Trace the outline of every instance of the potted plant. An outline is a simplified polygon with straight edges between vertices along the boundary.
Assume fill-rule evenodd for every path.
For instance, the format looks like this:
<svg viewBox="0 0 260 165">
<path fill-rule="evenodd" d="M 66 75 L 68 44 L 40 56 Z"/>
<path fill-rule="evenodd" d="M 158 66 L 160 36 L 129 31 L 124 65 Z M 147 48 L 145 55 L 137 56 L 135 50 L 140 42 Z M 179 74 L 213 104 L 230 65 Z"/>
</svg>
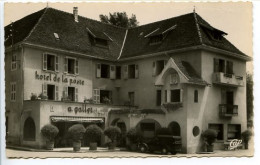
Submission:
<svg viewBox="0 0 260 165">
<path fill-rule="evenodd" d="M 42 93 L 37 97 L 40 98 L 42 100 L 47 100 L 48 98 L 48 96 Z"/>
<path fill-rule="evenodd" d="M 214 130 L 212 129 L 208 129 L 202 133 L 202 136 L 206 145 L 207 151 L 208 152 L 213 152 L 214 145 L 213 144 L 216 140 L 217 136 L 217 132 Z"/>
<path fill-rule="evenodd" d="M 91 124 L 93 125 L 89 125 L 86 129 L 86 132 L 85 133 L 86 137 L 89 141 L 90 142 L 89 146 L 90 146 L 89 150 L 97 150 L 97 143 L 100 139 L 103 132 L 101 128 L 94 124 Z"/>
<path fill-rule="evenodd" d="M 37 100 L 38 98 L 36 94 L 32 93 L 31 94 L 31 100 Z"/>
<path fill-rule="evenodd" d="M 111 126 L 107 128 L 104 132 L 104 133 L 111 141 L 111 143 L 109 143 L 109 147 L 108 145 L 109 150 L 114 150 L 116 146 L 116 142 L 120 136 L 121 132 L 120 128 L 119 128 L 116 126 Z"/>
<path fill-rule="evenodd" d="M 84 97 L 84 103 L 86 103 L 93 104 L 94 102 L 93 98 L 86 99 L 88 98 Z"/>
<path fill-rule="evenodd" d="M 243 131 L 241 135 L 244 142 L 245 148 L 246 149 L 248 149 L 248 143 L 251 138 L 252 134 L 251 130 L 247 129 L 249 130 L 245 130 L 244 133 Z"/>
<path fill-rule="evenodd" d="M 85 129 L 83 125 L 81 124 L 76 124 L 72 126 L 68 129 L 68 134 L 69 138 L 71 138 L 73 142 L 73 150 L 76 151 L 80 151 L 81 145 L 81 141 L 86 130 Z"/>
<path fill-rule="evenodd" d="M 140 131 L 139 131 L 135 128 L 131 128 L 127 133 L 127 135 L 126 135 L 129 141 L 130 142 L 129 147 L 131 151 L 136 151 L 137 149 L 137 144 L 141 141 L 142 137 L 142 135 Z"/>
<path fill-rule="evenodd" d="M 46 149 L 49 150 L 53 150 L 54 146 L 54 139 L 57 135 L 59 132 L 58 128 L 55 126 L 51 124 L 46 124 L 48 125 L 43 126 L 41 130 L 42 135 L 47 139 L 46 142 Z"/>
</svg>

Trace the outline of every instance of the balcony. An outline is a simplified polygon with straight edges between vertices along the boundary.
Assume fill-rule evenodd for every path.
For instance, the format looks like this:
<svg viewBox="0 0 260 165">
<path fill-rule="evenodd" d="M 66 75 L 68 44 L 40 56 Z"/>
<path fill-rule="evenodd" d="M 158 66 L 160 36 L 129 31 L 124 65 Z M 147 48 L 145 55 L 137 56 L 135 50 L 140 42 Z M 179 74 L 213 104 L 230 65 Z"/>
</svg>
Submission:
<svg viewBox="0 0 260 165">
<path fill-rule="evenodd" d="M 238 114 L 238 105 L 224 104 L 220 104 L 219 107 L 219 113 L 220 117 L 228 117 L 237 116 Z"/>
<path fill-rule="evenodd" d="M 236 76 L 233 74 L 229 74 L 221 72 L 215 72 L 217 73 L 213 73 L 213 78 L 212 76 L 213 80 L 212 78 L 213 83 L 218 84 L 230 86 L 236 86 L 234 87 L 244 86 L 244 84 L 243 77 L 241 76 Z"/>
</svg>

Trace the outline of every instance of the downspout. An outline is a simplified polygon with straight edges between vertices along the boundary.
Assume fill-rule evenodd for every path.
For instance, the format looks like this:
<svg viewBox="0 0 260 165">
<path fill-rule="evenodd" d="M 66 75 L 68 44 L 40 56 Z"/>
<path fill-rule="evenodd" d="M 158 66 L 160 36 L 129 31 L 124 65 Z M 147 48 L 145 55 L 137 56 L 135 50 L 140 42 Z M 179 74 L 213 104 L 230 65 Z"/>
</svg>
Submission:
<svg viewBox="0 0 260 165">
<path fill-rule="evenodd" d="M 21 63 L 20 65 L 21 71 L 20 73 L 21 77 L 21 89 L 22 87 L 21 92 L 21 106 L 22 110 L 21 108 L 20 121 L 20 144 L 22 144 L 22 132 L 23 128 L 22 125 L 23 127 L 22 122 L 22 118 L 24 110 L 24 47 L 21 43 L 21 61 L 20 59 Z"/>
</svg>

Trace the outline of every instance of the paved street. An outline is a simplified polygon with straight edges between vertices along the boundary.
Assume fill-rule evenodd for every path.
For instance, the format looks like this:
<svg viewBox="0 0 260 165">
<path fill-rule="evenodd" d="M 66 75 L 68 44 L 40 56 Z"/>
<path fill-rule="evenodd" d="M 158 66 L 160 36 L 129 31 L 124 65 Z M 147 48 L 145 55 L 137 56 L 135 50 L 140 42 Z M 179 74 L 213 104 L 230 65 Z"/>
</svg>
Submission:
<svg viewBox="0 0 260 165">
<path fill-rule="evenodd" d="M 87 158 L 92 157 L 90 158 L 105 157 L 194 157 L 192 156 L 199 157 L 206 157 L 210 156 L 217 157 L 228 157 L 235 156 L 239 157 L 244 156 L 253 156 L 252 151 L 251 153 L 247 150 L 226 151 L 218 150 L 214 152 L 216 153 L 210 154 L 186 154 L 168 155 L 162 156 L 164 155 L 156 154 L 140 153 L 136 152 L 120 151 L 108 151 L 106 150 L 93 152 L 95 151 L 89 151 L 89 150 L 85 148 L 81 149 L 81 151 L 76 153 L 72 151 L 72 147 L 67 149 L 63 149 L 62 151 L 57 150 L 53 151 L 45 152 L 25 151 L 12 149 L 6 149 L 6 156 L 10 158 L 42 158 L 46 157 L 53 158 L 69 158 L 67 157 Z"/>
</svg>

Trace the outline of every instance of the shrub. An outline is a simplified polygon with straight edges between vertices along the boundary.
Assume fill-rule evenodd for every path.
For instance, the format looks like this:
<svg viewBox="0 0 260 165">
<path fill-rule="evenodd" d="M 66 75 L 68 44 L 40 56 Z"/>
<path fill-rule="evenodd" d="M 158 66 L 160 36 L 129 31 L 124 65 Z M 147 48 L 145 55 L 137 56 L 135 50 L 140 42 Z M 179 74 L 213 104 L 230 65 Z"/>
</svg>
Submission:
<svg viewBox="0 0 260 165">
<path fill-rule="evenodd" d="M 44 137 L 50 141 L 54 141 L 54 139 L 57 135 L 59 132 L 58 128 L 55 126 L 51 124 L 48 124 L 44 126 L 41 130 L 41 132 Z"/>
<path fill-rule="evenodd" d="M 252 134 L 251 130 L 245 130 L 244 133 L 243 131 L 241 135 L 244 141 L 247 142 L 249 141 L 252 135 Z"/>
<path fill-rule="evenodd" d="M 47 100 L 48 98 L 48 96 L 43 94 L 42 92 L 38 97 L 44 100 Z"/>
<path fill-rule="evenodd" d="M 69 138 L 70 138 L 74 141 L 79 141 L 83 138 L 83 134 L 84 134 L 86 130 L 82 124 L 76 124 L 72 126 L 68 129 L 68 134 Z"/>
<path fill-rule="evenodd" d="M 100 138 L 103 132 L 103 130 L 101 128 L 94 124 L 90 125 L 86 128 L 86 129 L 85 133 L 87 137 L 85 138 L 89 139 L 90 142 L 97 142 Z"/>
<path fill-rule="evenodd" d="M 131 143 L 139 143 L 137 142 L 141 141 L 142 137 L 142 135 L 140 131 L 139 131 L 135 128 L 131 128 L 130 130 L 129 128 L 129 132 L 128 130 L 126 137 L 127 135 L 127 137 Z"/>
<path fill-rule="evenodd" d="M 32 93 L 31 94 L 31 100 L 37 100 L 38 98 L 36 94 Z"/>
<path fill-rule="evenodd" d="M 116 126 L 111 126 L 107 128 L 104 132 L 105 135 L 113 142 L 117 141 L 119 139 L 121 132 L 120 128 L 119 128 Z"/>
<path fill-rule="evenodd" d="M 163 127 L 165 128 L 160 128 L 156 130 L 156 135 L 173 135 L 173 133 L 171 129 L 169 128 Z"/>
<path fill-rule="evenodd" d="M 202 133 L 202 137 L 205 139 L 208 144 L 208 145 L 212 145 L 215 141 L 217 137 L 217 132 L 215 130 L 211 129 L 208 129 Z"/>
</svg>

